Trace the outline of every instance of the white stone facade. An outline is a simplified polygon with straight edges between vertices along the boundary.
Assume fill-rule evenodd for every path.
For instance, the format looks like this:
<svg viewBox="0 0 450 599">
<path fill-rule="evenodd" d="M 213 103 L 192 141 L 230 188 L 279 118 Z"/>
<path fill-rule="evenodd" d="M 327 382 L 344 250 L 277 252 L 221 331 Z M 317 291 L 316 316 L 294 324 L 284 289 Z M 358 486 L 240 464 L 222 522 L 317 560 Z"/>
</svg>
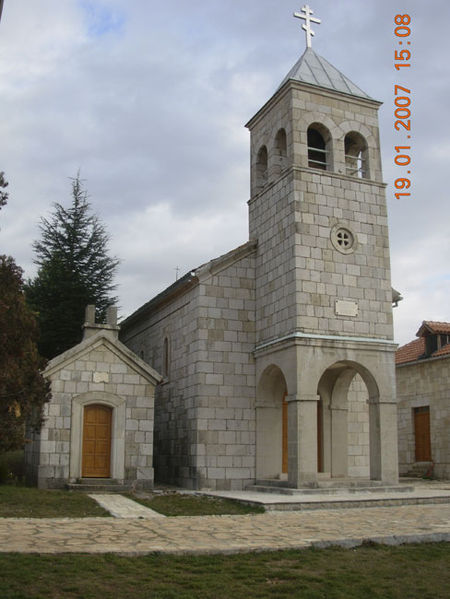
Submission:
<svg viewBox="0 0 450 599">
<path fill-rule="evenodd" d="M 153 488 L 153 462 L 154 387 L 162 379 L 158 374 L 117 340 L 118 327 L 111 325 L 96 325 L 89 321 L 85 327 L 85 338 L 80 344 L 58 356 L 49 363 L 44 375 L 51 383 L 52 398 L 44 409 L 44 423 L 40 432 L 32 437 L 32 442 L 26 446 L 26 458 L 28 470 L 28 478 L 42 488 L 59 488 L 82 479 L 83 447 L 83 417 L 86 406 L 105 406 L 111 410 L 110 468 L 104 476 L 124 485 L 132 485 L 138 488 Z M 93 314 L 92 308 L 88 313 Z"/>
<path fill-rule="evenodd" d="M 385 194 L 381 174 L 377 111 L 380 106 L 335 70 L 341 78 L 339 86 L 305 83 L 301 78 L 289 77 L 247 125 L 251 134 L 251 196 L 249 202 L 249 243 L 191 272 L 129 317 L 122 326 L 122 341 L 167 376 L 156 395 L 155 438 L 155 466 L 158 479 L 195 488 L 241 489 L 256 479 L 288 479 L 289 486 L 317 486 L 322 478 L 363 477 L 394 484 L 398 479 L 394 354 L 388 234 Z M 322 81 L 332 81 L 327 75 L 333 68 L 308 49 L 300 61 L 312 61 L 324 70 Z M 357 172 L 348 169 L 356 160 L 365 166 Z M 312 148 L 314 134 L 324 146 Z M 323 165 L 313 161 L 316 155 L 323 156 Z"/>
<path fill-rule="evenodd" d="M 255 367 L 252 353 L 255 343 L 254 257 L 256 244 L 250 243 L 197 270 L 196 277 L 176 283 L 166 297 L 157 298 L 141 309 L 134 319 L 130 319 L 122 336 L 123 342 L 165 374 L 163 382 L 157 389 L 155 408 L 155 466 L 157 479 L 191 488 L 210 487 L 220 489 L 241 489 L 255 478 L 255 414 L 254 407 Z M 168 365 L 164 365 L 164 339 L 168 340 Z"/>
</svg>

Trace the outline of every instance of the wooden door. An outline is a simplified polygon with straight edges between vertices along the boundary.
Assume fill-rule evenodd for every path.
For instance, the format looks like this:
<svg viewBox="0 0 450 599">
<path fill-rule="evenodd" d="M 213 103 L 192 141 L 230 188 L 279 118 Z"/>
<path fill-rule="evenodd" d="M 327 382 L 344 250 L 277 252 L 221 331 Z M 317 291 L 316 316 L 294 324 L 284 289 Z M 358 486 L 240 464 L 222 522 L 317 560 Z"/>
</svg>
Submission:
<svg viewBox="0 0 450 599">
<path fill-rule="evenodd" d="M 288 473 L 288 402 L 286 401 L 286 397 L 287 393 L 285 393 L 283 397 L 282 404 L 282 473 Z"/>
<path fill-rule="evenodd" d="M 82 468 L 82 477 L 89 478 L 110 478 L 111 433 L 112 409 L 106 406 L 96 404 L 87 406 L 84 409 L 83 447 Z"/>
<path fill-rule="evenodd" d="M 432 461 L 431 452 L 430 419 L 429 406 L 414 408 L 414 419 L 415 441 L 415 458 L 417 462 Z"/>
</svg>

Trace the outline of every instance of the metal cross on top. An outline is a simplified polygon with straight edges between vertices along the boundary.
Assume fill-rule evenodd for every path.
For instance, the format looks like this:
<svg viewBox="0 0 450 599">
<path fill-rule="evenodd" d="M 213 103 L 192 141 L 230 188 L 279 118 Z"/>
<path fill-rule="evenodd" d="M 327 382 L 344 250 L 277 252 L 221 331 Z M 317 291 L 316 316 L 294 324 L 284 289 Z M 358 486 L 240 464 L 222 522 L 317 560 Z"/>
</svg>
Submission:
<svg viewBox="0 0 450 599">
<path fill-rule="evenodd" d="M 305 20 L 305 24 L 302 25 L 302 29 L 306 32 L 306 44 L 309 49 L 312 45 L 311 43 L 311 39 L 315 34 L 311 27 L 311 22 L 319 24 L 322 23 L 320 19 L 312 17 L 313 13 L 308 4 L 302 7 L 303 13 L 294 13 L 294 17 L 299 18 Z"/>
</svg>

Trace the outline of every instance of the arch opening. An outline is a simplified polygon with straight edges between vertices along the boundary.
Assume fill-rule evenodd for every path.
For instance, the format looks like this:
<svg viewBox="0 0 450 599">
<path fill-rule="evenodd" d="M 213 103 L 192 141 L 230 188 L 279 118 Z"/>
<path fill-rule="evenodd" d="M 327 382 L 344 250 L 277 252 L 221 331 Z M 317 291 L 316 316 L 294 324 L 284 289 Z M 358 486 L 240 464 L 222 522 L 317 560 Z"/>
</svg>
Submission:
<svg viewBox="0 0 450 599">
<path fill-rule="evenodd" d="M 323 170 L 330 170 L 331 166 L 331 136 L 328 130 L 322 125 L 318 123 L 314 123 L 308 127 L 307 134 L 308 158 L 308 167 Z"/>
<path fill-rule="evenodd" d="M 262 188 L 267 183 L 268 179 L 268 154 L 266 146 L 262 146 L 258 152 L 257 156 L 256 165 L 256 184 L 257 188 Z"/>
<path fill-rule="evenodd" d="M 258 479 L 287 479 L 288 465 L 288 421 L 287 384 L 283 373 L 279 367 L 272 364 L 265 369 L 260 378 L 257 388 L 256 419 L 256 475 Z"/>
<path fill-rule="evenodd" d="M 318 409 L 318 471 L 324 478 L 379 479 L 380 446 L 378 408 L 379 393 L 377 384 L 371 373 L 360 364 L 349 361 L 342 361 L 331 365 L 321 376 L 317 391 L 320 398 Z"/>
<path fill-rule="evenodd" d="M 280 175 L 287 166 L 287 138 L 285 129 L 281 128 L 277 133 L 275 140 L 275 150 L 277 158 L 277 167 Z"/>
<path fill-rule="evenodd" d="M 345 162 L 346 170 L 346 175 L 359 178 L 369 178 L 368 149 L 367 143 L 363 136 L 359 133 L 353 131 L 346 134 L 344 141 Z"/>
</svg>

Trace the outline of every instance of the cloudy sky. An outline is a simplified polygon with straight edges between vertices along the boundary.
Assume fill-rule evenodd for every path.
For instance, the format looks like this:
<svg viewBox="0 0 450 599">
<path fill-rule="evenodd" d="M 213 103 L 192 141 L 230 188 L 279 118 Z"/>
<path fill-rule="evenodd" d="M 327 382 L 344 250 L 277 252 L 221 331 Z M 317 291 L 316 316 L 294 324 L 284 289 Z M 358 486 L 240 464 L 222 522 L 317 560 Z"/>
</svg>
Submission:
<svg viewBox="0 0 450 599">
<path fill-rule="evenodd" d="M 34 276 L 32 241 L 39 237 L 38 218 L 49 215 L 53 202 L 70 203 L 70 179 L 80 169 L 94 209 L 111 235 L 110 251 L 122 260 L 117 279 L 122 316 L 127 315 L 175 280 L 177 266 L 180 274 L 247 241 L 247 202 L 249 195 L 249 135 L 243 124 L 263 105 L 304 50 L 305 43 L 300 21 L 291 16 L 304 5 L 300 0 L 5 0 L 0 30 L 0 166 L 9 182 L 9 203 L 0 213 L 0 252 L 13 255 L 28 276 Z M 314 27 L 313 47 L 372 97 L 384 103 L 380 110 L 380 134 L 390 222 L 392 282 L 405 298 L 394 312 L 396 341 L 403 344 L 413 338 L 422 320 L 450 320 L 450 203 L 446 180 L 450 165 L 450 70 L 449 1 L 443 0 L 311 0 L 311 7 L 323 23 Z M 405 170 L 394 164 L 394 146 L 405 141 L 394 129 L 394 83 L 410 88 L 412 101 L 411 164 L 412 196 L 396 201 L 393 183 Z M 400 38 L 394 36 L 394 14 L 411 15 L 411 68 L 394 69 L 393 55 Z"/>
</svg>

